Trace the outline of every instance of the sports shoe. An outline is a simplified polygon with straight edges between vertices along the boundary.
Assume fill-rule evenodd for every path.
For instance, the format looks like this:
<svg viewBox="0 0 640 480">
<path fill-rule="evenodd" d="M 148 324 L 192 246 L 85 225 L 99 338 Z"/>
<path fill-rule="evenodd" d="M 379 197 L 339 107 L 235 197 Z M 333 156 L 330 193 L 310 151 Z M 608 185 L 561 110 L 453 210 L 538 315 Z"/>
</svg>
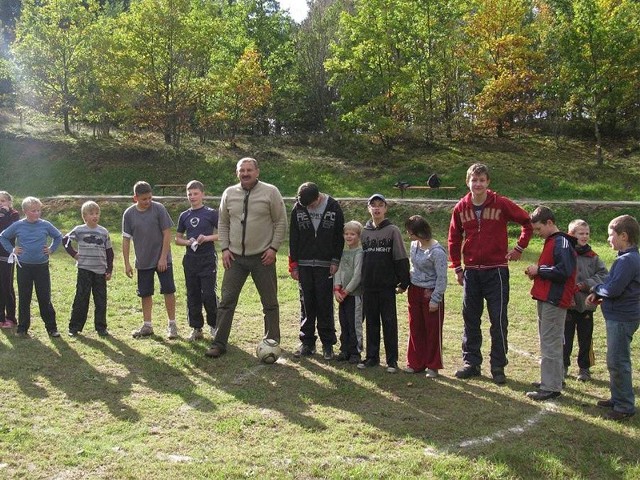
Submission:
<svg viewBox="0 0 640 480">
<path fill-rule="evenodd" d="M 537 381 L 535 382 L 531 382 L 531 385 L 538 389 L 541 387 L 541 382 Z M 566 383 L 563 379 L 562 383 L 562 387 L 564 388 L 566 387 Z"/>
<path fill-rule="evenodd" d="M 481 375 L 480 366 L 476 365 L 465 364 L 462 368 L 456 371 L 455 376 L 460 379 L 465 379 Z"/>
<path fill-rule="evenodd" d="M 310 356 L 316 353 L 315 348 L 304 344 L 300 344 L 298 348 L 293 354 L 294 357 L 299 358 L 302 356 Z"/>
<path fill-rule="evenodd" d="M 205 355 L 206 356 L 210 358 L 217 358 L 224 354 L 225 353 L 224 351 L 219 345 L 213 344 L 206 350 Z"/>
<path fill-rule="evenodd" d="M 605 400 L 601 400 L 597 401 L 596 405 L 599 407 L 604 408 L 614 408 L 614 403 L 611 399 L 607 399 Z"/>
<path fill-rule="evenodd" d="M 350 356 L 348 353 L 341 351 L 335 358 L 336 361 L 340 362 L 344 362 L 349 360 Z"/>
<path fill-rule="evenodd" d="M 106 329 L 102 329 L 104 330 L 98 330 L 97 333 L 99 337 L 109 337 L 110 335 L 109 331 Z"/>
<path fill-rule="evenodd" d="M 439 377 L 439 373 L 437 369 L 427 369 L 426 372 L 426 377 L 429 378 L 435 378 Z"/>
<path fill-rule="evenodd" d="M 397 363 L 393 363 L 395 364 L 388 364 L 387 368 L 386 369 L 387 373 L 397 373 L 398 371 L 398 367 Z"/>
<path fill-rule="evenodd" d="M 60 331 L 54 330 L 50 330 L 52 331 L 48 331 L 48 335 L 53 338 L 57 338 L 61 336 L 59 332 Z"/>
<path fill-rule="evenodd" d="M 323 346 L 322 351 L 323 349 L 323 356 L 324 360 L 332 360 L 333 358 L 333 349 L 331 345 L 327 345 L 329 346 Z"/>
<path fill-rule="evenodd" d="M 367 359 L 363 362 L 361 362 L 357 364 L 357 368 L 362 369 L 370 368 L 371 367 L 375 367 L 379 365 L 379 361 L 378 361 L 374 359 Z"/>
<path fill-rule="evenodd" d="M 404 368 L 403 371 L 405 373 L 409 374 L 413 374 L 417 373 L 417 370 L 413 369 L 414 368 L 407 366 L 409 367 Z"/>
<path fill-rule="evenodd" d="M 68 332 L 68 336 L 73 338 L 78 336 L 79 332 L 75 330 L 69 330 Z"/>
<path fill-rule="evenodd" d="M 526 395 L 529 398 L 536 401 L 544 401 L 559 397 L 561 394 L 561 392 L 550 391 L 542 390 L 538 390 L 533 392 L 527 392 Z"/>
<path fill-rule="evenodd" d="M 201 328 L 194 328 L 191 333 L 188 339 L 188 341 L 192 342 L 200 340 L 202 340 L 204 337 L 203 333 Z"/>
<path fill-rule="evenodd" d="M 17 326 L 16 322 L 10 319 L 6 319 L 5 321 L 0 323 L 0 328 L 6 329 L 10 329 L 15 327 Z"/>
<path fill-rule="evenodd" d="M 618 422 L 626 420 L 633 416 L 636 412 L 627 413 L 614 410 L 607 411 L 609 412 L 604 413 L 603 417 L 609 420 L 618 421 Z"/>
<path fill-rule="evenodd" d="M 584 369 L 580 368 L 579 373 L 576 378 L 579 381 L 586 382 L 590 380 L 591 380 L 591 373 L 589 369 Z"/>
<path fill-rule="evenodd" d="M 21 338 L 27 339 L 31 338 L 30 334 L 26 331 L 17 331 L 15 335 Z"/>
<path fill-rule="evenodd" d="M 168 323 L 167 332 L 167 338 L 170 339 L 177 339 L 179 335 L 178 336 L 178 331 L 176 322 L 170 322 Z"/>
<path fill-rule="evenodd" d="M 141 328 L 137 330 L 132 333 L 133 338 L 139 338 L 152 336 L 154 333 L 153 328 L 151 325 L 143 324 Z"/>
<path fill-rule="evenodd" d="M 501 369 L 496 369 L 491 371 L 494 383 L 498 385 L 502 385 L 506 384 L 506 377 L 504 373 L 504 369 L 500 368 Z"/>
</svg>

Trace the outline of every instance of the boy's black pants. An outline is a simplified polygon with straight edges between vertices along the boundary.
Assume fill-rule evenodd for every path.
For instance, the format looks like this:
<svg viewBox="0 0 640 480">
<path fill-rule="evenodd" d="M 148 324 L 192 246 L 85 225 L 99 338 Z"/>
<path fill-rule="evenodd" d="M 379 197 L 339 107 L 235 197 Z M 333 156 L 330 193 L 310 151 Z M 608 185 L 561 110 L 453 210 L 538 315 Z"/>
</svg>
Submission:
<svg viewBox="0 0 640 480">
<path fill-rule="evenodd" d="M 107 309 L 107 287 L 105 274 L 99 274 L 82 268 L 78 268 L 76 290 L 69 326 L 69 331 L 78 332 L 83 330 L 87 319 L 90 299 L 92 292 L 95 306 L 94 315 L 94 322 L 96 331 L 103 331 L 107 329 L 106 313 Z"/>
<path fill-rule="evenodd" d="M 14 264 L 4 261 L 0 261 L 0 322 L 4 322 L 7 319 L 14 321 L 16 320 L 16 301 L 15 292 L 13 284 L 13 278 Z"/>
<path fill-rule="evenodd" d="M 187 295 L 187 314 L 190 327 L 200 329 L 204 327 L 203 305 L 207 316 L 207 324 L 212 327 L 216 326 L 218 304 L 217 295 L 217 257 L 214 255 L 185 255 L 183 258 L 183 265 Z"/>
<path fill-rule="evenodd" d="M 301 324 L 299 337 L 302 343 L 310 347 L 315 348 L 316 337 L 315 332 L 317 321 L 317 331 L 323 346 L 334 346 L 337 342 L 333 306 L 333 279 L 330 275 L 329 267 L 316 267 L 300 266 L 298 270 L 299 274 L 299 280 L 302 290 L 305 313 L 305 317 Z"/>
<path fill-rule="evenodd" d="M 51 302 L 51 284 L 48 263 L 38 264 L 29 264 L 23 263 L 17 269 L 17 279 L 19 302 L 19 314 L 17 332 L 28 332 L 31 323 L 30 308 L 34 285 L 39 307 L 40 315 L 45 325 L 47 332 L 57 331 L 56 314 L 53 306 Z"/>
<path fill-rule="evenodd" d="M 578 353 L 577 362 L 580 369 L 588 369 L 594 365 L 594 356 L 592 339 L 594 324 L 593 315 L 594 311 L 588 310 L 581 312 L 574 310 L 568 310 L 565 322 L 565 328 L 563 352 L 564 367 L 569 367 L 570 363 L 570 358 L 572 353 L 575 334 L 577 330 L 578 344 Z"/>
<path fill-rule="evenodd" d="M 387 366 L 397 366 L 398 358 L 398 332 L 395 288 L 387 288 L 382 290 L 368 291 L 364 291 L 363 302 L 363 308 L 366 321 L 366 359 L 380 362 L 380 342 L 381 324 L 385 347 Z"/>
</svg>

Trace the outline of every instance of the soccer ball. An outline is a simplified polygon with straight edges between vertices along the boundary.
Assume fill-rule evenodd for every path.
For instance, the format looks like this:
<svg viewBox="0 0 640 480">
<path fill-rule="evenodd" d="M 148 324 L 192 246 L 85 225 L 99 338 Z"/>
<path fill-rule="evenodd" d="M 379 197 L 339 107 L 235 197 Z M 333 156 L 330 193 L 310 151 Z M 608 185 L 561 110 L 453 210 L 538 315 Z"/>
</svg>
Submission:
<svg viewBox="0 0 640 480">
<path fill-rule="evenodd" d="M 258 359 L 262 362 L 266 364 L 273 364 L 279 357 L 281 353 L 281 349 L 279 345 L 275 340 L 271 339 L 263 339 L 257 346 L 256 351 L 256 355 Z"/>
</svg>

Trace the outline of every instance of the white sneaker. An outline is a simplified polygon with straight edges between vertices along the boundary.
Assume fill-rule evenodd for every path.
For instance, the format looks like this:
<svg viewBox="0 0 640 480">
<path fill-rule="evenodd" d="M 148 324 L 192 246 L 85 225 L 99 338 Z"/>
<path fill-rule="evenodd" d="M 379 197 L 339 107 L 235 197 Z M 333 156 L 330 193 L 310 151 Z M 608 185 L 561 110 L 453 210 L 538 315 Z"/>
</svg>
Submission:
<svg viewBox="0 0 640 480">
<path fill-rule="evenodd" d="M 426 377 L 429 378 L 437 378 L 439 375 L 438 370 L 434 369 L 427 369 L 426 372 Z"/>
<path fill-rule="evenodd" d="M 141 328 L 137 330 L 132 333 L 133 338 L 138 338 L 147 337 L 153 335 L 154 333 L 153 329 L 151 325 L 143 324 Z"/>
<path fill-rule="evenodd" d="M 398 369 L 397 365 L 388 365 L 386 369 L 387 373 L 391 373 L 393 374 L 397 373 Z"/>
<path fill-rule="evenodd" d="M 188 339 L 188 341 L 193 342 L 200 340 L 202 340 L 204 337 L 202 330 L 203 329 L 194 328 L 191 333 L 191 334 Z"/>
<path fill-rule="evenodd" d="M 175 339 L 179 337 L 178 333 L 177 324 L 174 322 L 169 322 L 167 330 L 167 335 L 168 339 Z"/>
</svg>

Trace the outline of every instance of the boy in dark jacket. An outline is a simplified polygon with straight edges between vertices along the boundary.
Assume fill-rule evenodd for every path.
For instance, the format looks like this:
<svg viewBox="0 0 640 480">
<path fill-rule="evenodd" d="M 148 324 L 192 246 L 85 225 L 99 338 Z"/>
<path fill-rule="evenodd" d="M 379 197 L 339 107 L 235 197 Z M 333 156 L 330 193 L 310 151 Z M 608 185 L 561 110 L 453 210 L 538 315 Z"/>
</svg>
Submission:
<svg viewBox="0 0 640 480">
<path fill-rule="evenodd" d="M 564 377 L 563 354 L 564 329 L 567 309 L 575 304 L 573 298 L 575 290 L 576 266 L 575 238 L 558 230 L 552 210 L 541 205 L 532 212 L 531 219 L 534 232 L 545 240 L 544 245 L 537 264 L 529 265 L 524 272 L 534 283 L 530 294 L 537 302 L 539 336 L 541 360 L 541 378 L 540 385 L 536 391 L 526 393 L 527 397 L 537 401 L 548 400 L 560 396 Z"/>
<path fill-rule="evenodd" d="M 476 162 L 467 169 L 466 183 L 470 192 L 457 203 L 453 210 L 449 230 L 448 244 L 451 267 L 455 269 L 458 283 L 463 286 L 463 305 L 462 310 L 464 325 L 462 349 L 464 366 L 455 373 L 457 378 L 464 379 L 480 375 L 482 335 L 480 323 L 485 299 L 490 322 L 491 347 L 490 360 L 491 372 L 495 383 L 503 385 L 506 381 L 504 369 L 507 364 L 508 344 L 507 340 L 508 324 L 507 310 L 509 298 L 509 273 L 508 262 L 519 260 L 523 250 L 527 247 L 532 234 L 532 229 L 528 213 L 506 197 L 497 194 L 488 188 L 490 183 L 488 166 Z M 510 222 L 521 224 L 521 231 L 515 247 L 509 251 L 507 227 Z M 464 269 L 460 263 L 464 259 Z"/>
<path fill-rule="evenodd" d="M 613 219 L 608 226 L 608 240 L 612 248 L 619 253 L 612 265 L 609 275 L 604 283 L 594 286 L 591 293 L 587 298 L 588 303 L 595 304 L 602 300 L 602 311 L 605 319 L 607 338 L 607 367 L 609 371 L 611 398 L 597 402 L 598 406 L 610 409 L 604 416 L 610 420 L 621 421 L 635 415 L 635 398 L 632 384 L 631 341 L 640 324 L 640 255 L 638 249 L 638 242 L 640 238 L 640 226 L 633 216 L 623 215 Z"/>
<path fill-rule="evenodd" d="M 299 281 L 306 315 L 301 319 L 300 334 L 301 345 L 294 353 L 295 357 L 312 355 L 315 351 L 316 336 L 315 331 L 317 321 L 317 332 L 323 346 L 323 357 L 327 360 L 333 359 L 333 345 L 337 342 L 333 308 L 333 276 L 338 268 L 344 245 L 343 231 L 344 219 L 342 210 L 338 202 L 330 196 L 320 192 L 316 184 L 309 182 L 300 185 L 297 195 L 297 201 L 292 210 L 290 222 L 290 268 L 292 278 Z"/>
<path fill-rule="evenodd" d="M 396 374 L 398 367 L 398 336 L 397 315 L 395 294 L 404 292 L 410 284 L 409 261 L 399 229 L 386 218 L 387 204 L 385 197 L 380 194 L 373 194 L 368 201 L 368 209 L 372 218 L 366 224 L 361 236 L 363 252 L 362 277 L 363 292 L 363 308 L 366 320 L 366 360 L 357 366 L 362 369 L 379 365 L 380 359 L 380 327 L 382 323 L 387 364 L 387 372 Z"/>
</svg>

